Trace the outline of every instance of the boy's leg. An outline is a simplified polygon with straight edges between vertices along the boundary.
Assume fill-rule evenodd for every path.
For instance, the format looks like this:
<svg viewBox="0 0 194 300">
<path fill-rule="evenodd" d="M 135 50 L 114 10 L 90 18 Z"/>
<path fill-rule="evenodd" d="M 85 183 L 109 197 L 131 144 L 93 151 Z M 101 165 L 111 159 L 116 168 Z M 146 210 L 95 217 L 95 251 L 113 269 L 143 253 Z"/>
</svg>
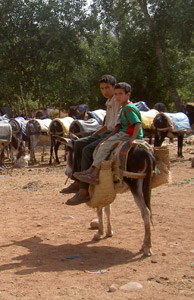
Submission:
<svg viewBox="0 0 194 300">
<path fill-rule="evenodd" d="M 106 141 L 102 144 L 100 146 L 96 152 L 95 151 L 94 160 L 92 166 L 94 167 L 92 172 L 91 173 L 85 174 L 80 174 L 80 188 L 85 186 L 89 184 L 88 183 L 92 184 L 96 184 L 99 183 L 99 174 L 101 166 L 102 161 L 108 159 L 108 158 L 110 155 L 111 151 L 113 151 L 118 144 L 122 141 L 126 141 L 130 140 L 130 137 L 126 134 L 122 132 L 120 132 L 111 137 Z"/>
<path fill-rule="evenodd" d="M 107 131 L 100 134 L 88 136 L 88 137 L 81 138 L 75 141 L 74 146 L 74 158 L 73 165 L 72 174 L 75 172 L 79 172 L 88 169 L 92 163 L 93 159 L 92 158 L 93 152 L 95 148 L 101 140 L 105 138 L 110 132 L 111 131 Z M 86 157 L 84 154 L 86 148 L 87 148 L 86 153 L 87 151 Z M 86 164 L 83 164 L 83 159 L 84 161 L 86 160 L 87 161 Z M 71 178 L 75 180 L 76 179 L 72 176 Z M 83 156 L 83 154 L 84 155 L 84 159 Z"/>
<path fill-rule="evenodd" d="M 97 139 L 97 136 L 93 135 L 95 136 L 90 136 L 78 139 L 79 140 L 75 140 L 74 145 L 74 156 L 73 163 L 72 174 L 75 172 L 81 171 L 81 165 L 82 149 L 90 143 Z M 77 180 L 72 176 L 71 175 L 71 179 L 75 180 L 74 181 L 71 185 L 66 188 L 66 187 L 61 190 L 60 193 L 65 194 L 75 193 L 79 191 L 79 181 Z"/>
<path fill-rule="evenodd" d="M 107 131 L 105 132 L 100 134 L 99 137 L 100 135 L 99 139 L 91 143 L 85 147 L 84 148 L 82 152 L 81 168 L 81 172 L 82 171 L 89 169 L 93 162 L 93 153 L 95 149 L 99 143 L 100 142 L 109 134 L 111 133 Z M 88 192 L 88 189 L 89 185 L 87 183 L 81 182 L 80 183 L 80 189 L 86 189 Z"/>
<path fill-rule="evenodd" d="M 108 140 L 101 144 L 97 151 L 95 151 L 93 159 L 93 163 L 92 166 L 98 168 L 96 169 L 100 169 L 101 165 L 101 163 L 103 160 L 107 160 L 111 153 L 121 141 L 129 140 L 129 136 L 126 134 L 122 132 L 119 132 L 109 138 Z"/>
<path fill-rule="evenodd" d="M 97 135 L 92 135 L 87 137 L 81 138 L 75 141 L 74 146 L 74 156 L 72 173 L 81 171 L 81 165 L 83 150 L 84 148 L 92 143 L 95 143 L 96 145 L 99 143 L 99 139 L 101 140 L 111 132 L 107 131 Z M 79 181 L 76 180 L 72 175 L 71 177 L 74 181 L 69 187 L 65 188 L 63 188 L 60 192 L 64 194 L 74 193 L 78 192 L 79 188 Z"/>
<path fill-rule="evenodd" d="M 81 170 L 86 170 L 92 165 L 93 159 L 93 152 L 95 148 L 99 143 L 101 141 L 111 132 L 107 131 L 98 135 L 98 139 L 97 139 L 85 147 L 84 147 L 82 151 Z M 79 193 L 75 194 L 72 198 L 68 199 L 66 203 L 68 205 L 77 205 L 89 201 L 89 195 L 88 190 L 89 184 L 82 182 L 80 182 L 79 185 Z"/>
</svg>

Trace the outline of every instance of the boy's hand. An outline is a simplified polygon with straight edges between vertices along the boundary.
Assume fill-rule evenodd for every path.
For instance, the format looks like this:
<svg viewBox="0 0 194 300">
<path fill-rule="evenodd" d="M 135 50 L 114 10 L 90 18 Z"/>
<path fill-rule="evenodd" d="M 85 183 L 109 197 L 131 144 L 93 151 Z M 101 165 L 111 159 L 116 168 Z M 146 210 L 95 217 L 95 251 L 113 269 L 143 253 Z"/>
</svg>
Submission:
<svg viewBox="0 0 194 300">
<path fill-rule="evenodd" d="M 100 142 L 99 143 L 96 147 L 95 149 L 98 150 L 101 144 L 107 140 L 108 138 L 107 137 L 105 138 Z"/>
<path fill-rule="evenodd" d="M 130 143 L 131 148 L 132 148 L 136 145 L 135 140 L 136 139 L 132 139 L 131 138 Z"/>
</svg>

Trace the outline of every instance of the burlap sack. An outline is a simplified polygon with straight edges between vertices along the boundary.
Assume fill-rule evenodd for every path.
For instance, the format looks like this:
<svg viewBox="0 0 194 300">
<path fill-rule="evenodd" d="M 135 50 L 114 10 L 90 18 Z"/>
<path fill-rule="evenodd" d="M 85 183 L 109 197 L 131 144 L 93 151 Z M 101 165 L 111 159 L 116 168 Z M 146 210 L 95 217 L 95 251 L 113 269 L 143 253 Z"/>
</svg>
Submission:
<svg viewBox="0 0 194 300">
<path fill-rule="evenodd" d="M 101 164 L 101 169 L 99 177 L 99 182 L 101 182 L 97 185 L 90 185 L 89 188 L 90 199 L 92 199 L 86 204 L 93 208 L 100 209 L 105 206 L 113 202 L 116 196 L 116 192 L 114 188 L 113 176 L 112 169 L 112 161 L 110 160 L 108 161 L 103 161 Z"/>
<path fill-rule="evenodd" d="M 100 209 L 105 206 L 112 203 L 115 199 L 117 193 L 122 193 L 127 191 L 128 187 L 126 183 L 117 181 L 119 182 L 114 183 L 113 176 L 115 175 L 112 170 L 113 160 L 109 160 L 107 161 L 103 161 L 101 165 L 101 169 L 99 177 L 99 185 L 89 185 L 89 192 L 91 200 L 86 204 L 93 208 Z M 169 150 L 167 146 L 159 147 L 154 149 L 157 157 L 156 171 L 153 176 L 152 181 L 152 188 L 158 187 L 163 184 L 170 183 L 171 174 L 169 168 L 170 170 L 169 157 Z M 114 164 L 115 166 L 115 161 Z M 118 176 L 117 179 L 118 181 Z"/>
<path fill-rule="evenodd" d="M 153 174 L 152 183 L 152 188 L 158 187 L 159 186 L 163 184 L 171 183 L 170 161 L 169 154 L 169 149 L 167 146 L 164 146 L 160 147 L 155 147 L 154 150 L 155 154 L 157 158 L 155 173 Z"/>
</svg>

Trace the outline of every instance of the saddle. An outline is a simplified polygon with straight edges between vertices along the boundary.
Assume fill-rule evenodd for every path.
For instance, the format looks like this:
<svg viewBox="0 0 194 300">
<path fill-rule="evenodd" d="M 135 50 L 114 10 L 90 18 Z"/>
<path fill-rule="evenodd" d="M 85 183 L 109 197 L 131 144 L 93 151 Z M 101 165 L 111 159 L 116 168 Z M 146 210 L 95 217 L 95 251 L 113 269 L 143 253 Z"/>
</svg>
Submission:
<svg viewBox="0 0 194 300">
<path fill-rule="evenodd" d="M 69 132 L 71 132 L 77 135 L 77 136 L 84 137 L 91 135 L 94 132 L 100 129 L 101 127 L 96 119 L 92 118 L 91 119 L 85 120 L 74 120 L 71 124 L 69 130 Z"/>
<path fill-rule="evenodd" d="M 26 125 L 26 130 L 29 136 L 30 135 L 41 133 L 48 133 L 48 131 L 50 124 L 52 121 L 51 119 L 47 118 L 45 119 L 33 119 L 29 120 L 27 124 Z M 32 125 L 34 126 L 29 126 Z"/>
<path fill-rule="evenodd" d="M 12 129 L 10 124 L 6 122 L 2 121 L 0 121 L 0 142 L 5 143 L 3 142 L 8 143 L 10 143 L 12 138 Z"/>
</svg>

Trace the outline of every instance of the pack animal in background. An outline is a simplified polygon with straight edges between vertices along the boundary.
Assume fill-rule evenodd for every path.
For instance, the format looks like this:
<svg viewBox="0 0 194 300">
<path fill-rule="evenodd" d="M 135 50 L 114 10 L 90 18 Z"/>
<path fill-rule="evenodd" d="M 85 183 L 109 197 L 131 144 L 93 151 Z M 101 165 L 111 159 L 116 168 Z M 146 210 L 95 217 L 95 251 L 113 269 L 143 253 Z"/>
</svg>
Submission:
<svg viewBox="0 0 194 300">
<path fill-rule="evenodd" d="M 81 137 L 85 137 L 90 135 L 100 129 L 103 124 L 106 115 L 106 111 L 102 109 L 98 109 L 100 110 L 89 111 L 87 112 L 88 118 L 87 116 L 87 120 L 77 120 L 77 119 L 72 122 L 69 129 L 69 133 L 74 135 L 80 138 Z"/>
<path fill-rule="evenodd" d="M 30 149 L 30 139 L 28 134 L 26 130 L 26 125 L 28 121 L 22 117 L 17 117 L 15 118 L 11 118 L 9 121 L 10 126 L 11 124 L 12 130 L 12 134 L 17 141 L 17 142 L 19 146 L 22 142 L 23 143 Z M 14 153 L 14 147 L 11 147 L 11 158 L 13 162 L 15 160 Z"/>
<path fill-rule="evenodd" d="M 28 136 L 30 140 L 30 160 L 33 164 L 34 163 L 36 162 L 35 151 L 36 146 L 41 142 L 43 145 L 43 149 L 41 155 L 41 161 L 44 161 L 44 157 L 45 147 L 50 141 L 50 138 L 48 133 L 49 131 L 49 127 L 52 121 L 51 119 L 47 118 L 43 119 L 32 119 L 27 122 L 26 127 L 26 131 Z"/>
<path fill-rule="evenodd" d="M 6 115 L 0 117 L 0 167 L 3 168 L 4 168 L 4 161 L 5 157 L 4 152 L 5 148 L 11 143 L 12 139 L 12 129 L 10 123 L 9 125 L 9 120 Z"/>
<path fill-rule="evenodd" d="M 58 151 L 60 144 L 61 146 L 61 140 L 59 140 L 63 137 L 68 137 L 69 135 L 69 130 L 70 126 L 74 119 L 71 117 L 67 117 L 63 118 L 57 118 L 51 121 L 48 131 L 49 133 L 51 142 L 50 143 L 50 156 L 49 163 L 52 164 L 53 155 L 53 151 L 54 151 L 56 163 L 60 164 L 60 162 L 58 156 Z"/>
<path fill-rule="evenodd" d="M 85 104 L 79 104 L 81 105 L 71 106 L 69 107 L 68 112 L 68 116 L 73 118 L 74 119 L 79 119 L 84 120 L 87 112 L 88 111 L 90 110 L 89 105 Z"/>
<path fill-rule="evenodd" d="M 11 146 L 15 151 L 16 149 L 16 156 L 15 160 L 17 163 L 17 159 L 19 154 L 22 149 L 23 145 L 22 141 L 16 137 L 13 133 L 11 123 L 10 125 L 9 120 L 6 115 L 2 117 L 0 117 L 0 164 L 1 168 L 5 168 L 4 161 L 5 156 L 4 153 L 5 148 Z M 12 160 L 13 162 L 13 157 Z"/>
<path fill-rule="evenodd" d="M 172 138 L 177 137 L 178 141 L 178 146 L 177 153 L 178 157 L 183 157 L 182 151 L 183 147 L 183 140 L 184 134 L 189 132 L 191 130 L 190 125 L 189 119 L 186 114 L 180 112 L 178 113 L 168 113 L 164 112 L 166 113 L 160 113 L 156 115 L 153 122 L 155 130 L 155 139 L 154 146 L 159 147 L 161 146 L 166 136 L 167 137 Z"/>
</svg>

